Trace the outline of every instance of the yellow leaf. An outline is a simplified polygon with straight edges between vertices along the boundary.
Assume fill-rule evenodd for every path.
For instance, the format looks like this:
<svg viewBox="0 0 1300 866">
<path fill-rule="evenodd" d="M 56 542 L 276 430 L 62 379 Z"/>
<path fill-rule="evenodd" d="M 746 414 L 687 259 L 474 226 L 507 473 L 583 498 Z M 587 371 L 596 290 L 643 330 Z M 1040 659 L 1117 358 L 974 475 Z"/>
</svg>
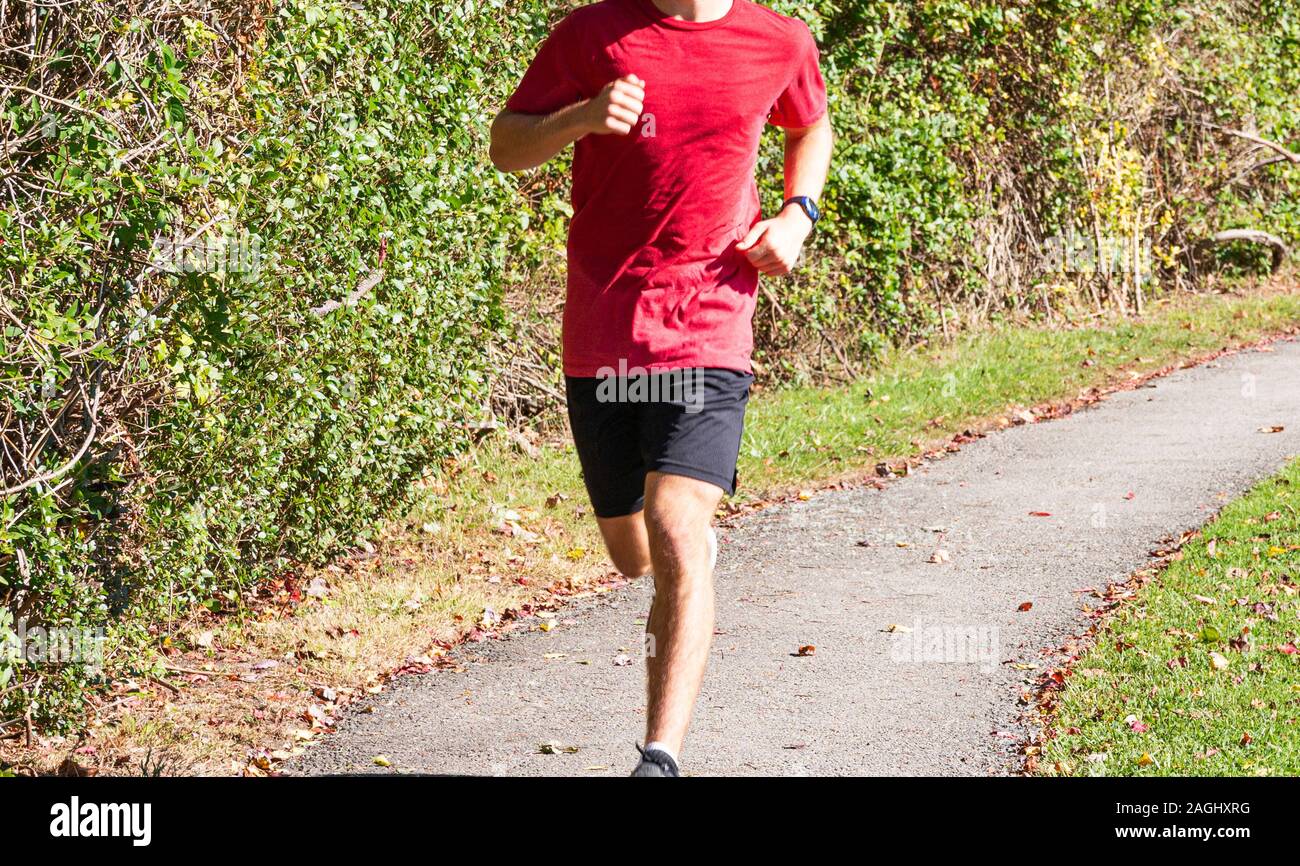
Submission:
<svg viewBox="0 0 1300 866">
<path fill-rule="evenodd" d="M 388 768 L 392 766 L 391 760 L 386 756 L 382 755 L 378 755 L 373 758 L 373 762 L 376 766 Z"/>
<path fill-rule="evenodd" d="M 1140 766 L 1151 766 L 1157 764 L 1156 760 L 1148 753 L 1143 753 L 1137 760 L 1137 764 Z"/>
</svg>

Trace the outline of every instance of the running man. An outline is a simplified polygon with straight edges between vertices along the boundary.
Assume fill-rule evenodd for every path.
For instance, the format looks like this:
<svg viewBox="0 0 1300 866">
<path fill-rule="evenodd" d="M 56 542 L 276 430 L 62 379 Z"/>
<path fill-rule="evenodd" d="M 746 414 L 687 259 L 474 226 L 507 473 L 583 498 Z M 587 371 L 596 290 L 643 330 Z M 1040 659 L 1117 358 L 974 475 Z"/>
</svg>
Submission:
<svg viewBox="0 0 1300 866">
<path fill-rule="evenodd" d="M 539 167 L 576 141 L 562 339 L 569 418 L 588 493 L 614 567 L 627 576 L 653 575 L 655 596 L 647 622 L 647 731 L 634 776 L 679 776 L 678 759 L 708 660 L 714 625 L 713 568 L 718 548 L 711 521 L 723 495 L 734 493 L 743 420 L 751 382 L 752 323 L 759 275 L 788 275 L 820 215 L 816 204 L 827 175 L 833 143 L 816 45 L 807 26 L 748 0 L 605 0 L 576 10 L 555 27 L 492 128 L 491 159 L 500 170 L 514 172 Z M 767 122 L 785 128 L 784 207 L 762 220 L 755 175 L 760 136 Z M 658 389 L 631 386 L 638 377 L 665 383 Z"/>
</svg>

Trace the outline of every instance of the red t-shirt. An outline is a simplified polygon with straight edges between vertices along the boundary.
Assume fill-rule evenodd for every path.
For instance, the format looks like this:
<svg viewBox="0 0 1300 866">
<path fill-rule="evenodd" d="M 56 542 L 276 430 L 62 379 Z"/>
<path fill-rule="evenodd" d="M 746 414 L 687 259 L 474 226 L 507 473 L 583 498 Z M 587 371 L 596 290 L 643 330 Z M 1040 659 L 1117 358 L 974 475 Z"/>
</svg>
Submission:
<svg viewBox="0 0 1300 866">
<path fill-rule="evenodd" d="M 749 372 L 758 272 L 734 246 L 761 217 L 754 172 L 764 123 L 796 128 L 811 126 L 826 113 L 825 87 L 818 66 L 818 50 L 807 25 L 746 0 L 736 0 L 724 18 L 699 24 L 666 17 L 651 0 L 604 0 L 569 14 L 548 38 L 506 107 L 519 113 L 546 114 L 597 94 L 611 81 L 632 73 L 647 83 L 643 117 L 628 136 L 590 134 L 576 142 L 568 252 L 568 290 L 563 327 L 563 361 L 566 375 L 589 377 L 606 368 L 668 369 L 699 366 Z"/>
</svg>

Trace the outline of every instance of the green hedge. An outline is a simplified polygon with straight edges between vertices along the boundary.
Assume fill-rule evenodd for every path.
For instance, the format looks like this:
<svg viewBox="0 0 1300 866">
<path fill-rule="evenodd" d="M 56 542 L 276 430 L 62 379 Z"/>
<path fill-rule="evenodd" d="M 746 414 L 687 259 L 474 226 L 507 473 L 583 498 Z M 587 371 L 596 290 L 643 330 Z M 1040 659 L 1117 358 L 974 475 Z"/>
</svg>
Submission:
<svg viewBox="0 0 1300 866">
<path fill-rule="evenodd" d="M 0 23 L 4 43 L 35 48 L 2 56 L 5 208 L 0 214 L 5 489 L 42 479 L 0 499 L 0 600 L 11 616 L 46 625 L 110 627 L 110 673 L 152 664 L 147 647 L 196 604 L 232 610 L 250 583 L 355 544 L 405 499 L 414 478 L 465 447 L 490 410 L 503 345 L 528 344 L 554 369 L 555 348 L 517 296 L 558 293 L 566 199 L 562 163 L 521 180 L 501 176 L 486 162 L 486 125 L 560 8 L 538 3 L 410 0 L 188 0 L 184 15 L 149 19 L 140 0 L 67 6 L 35 5 L 36 31 L 25 13 Z M 757 316 L 760 362 L 780 378 L 810 373 L 795 357 L 858 365 L 882 344 L 1013 311 L 1047 317 L 1077 301 L 1127 302 L 1124 287 L 1057 272 L 1044 263 L 1044 239 L 1072 231 L 1122 234 L 1136 227 L 1163 264 L 1148 293 L 1186 286 L 1215 262 L 1199 259 L 1198 239 L 1221 228 L 1249 226 L 1300 239 L 1296 167 L 1278 163 L 1225 184 L 1252 157 L 1249 144 L 1206 125 L 1253 129 L 1274 142 L 1295 141 L 1300 23 L 1297 0 L 1195 4 L 1172 0 L 1021 0 L 1017 2 L 820 0 L 772 4 L 809 22 L 822 44 L 839 145 L 814 254 L 800 279 L 777 285 Z M 77 719 L 82 685 L 100 675 L 81 667 L 16 665 L 0 657 L 0 722 L 23 712 L 50 723 Z M 224 239 L 224 266 L 177 267 L 164 242 L 193 236 Z M 766 195 L 779 196 L 780 139 L 772 134 L 759 161 Z M 1213 252 L 1235 268 L 1258 267 L 1255 250 Z"/>
</svg>

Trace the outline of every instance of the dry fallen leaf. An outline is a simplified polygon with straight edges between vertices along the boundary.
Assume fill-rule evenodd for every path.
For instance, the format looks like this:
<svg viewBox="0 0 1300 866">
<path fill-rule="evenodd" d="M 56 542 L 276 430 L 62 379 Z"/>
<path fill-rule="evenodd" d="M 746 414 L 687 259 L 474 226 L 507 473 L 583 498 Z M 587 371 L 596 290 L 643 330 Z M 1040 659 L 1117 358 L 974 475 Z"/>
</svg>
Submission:
<svg viewBox="0 0 1300 866">
<path fill-rule="evenodd" d="M 1271 425 L 1258 428 L 1258 432 L 1271 434 L 1272 433 L 1279 433 L 1284 431 L 1284 426 L 1280 425 Z"/>
<path fill-rule="evenodd" d="M 1143 753 L 1137 760 L 1137 764 L 1140 766 L 1151 766 L 1157 764 L 1156 760 L 1148 753 Z"/>
<path fill-rule="evenodd" d="M 538 753 L 542 754 L 553 755 L 558 754 L 562 752 L 572 754 L 579 752 L 579 747 L 575 746 L 563 746 L 556 742 L 541 743 L 538 747 Z"/>
<path fill-rule="evenodd" d="M 1027 601 L 1022 603 L 1018 606 L 1017 610 L 1021 612 L 1026 612 L 1032 609 L 1033 605 L 1032 601 Z"/>
<path fill-rule="evenodd" d="M 1226 670 L 1230 665 L 1229 660 L 1220 653 L 1212 651 L 1209 655 L 1212 668 L 1216 670 Z"/>
<path fill-rule="evenodd" d="M 947 551 L 943 549 L 937 549 L 931 555 L 927 561 L 933 564 L 940 564 L 950 562 L 950 557 Z"/>
<path fill-rule="evenodd" d="M 796 655 L 799 656 L 810 656 L 815 655 L 816 651 L 815 645 L 803 645 L 798 648 Z"/>
</svg>

